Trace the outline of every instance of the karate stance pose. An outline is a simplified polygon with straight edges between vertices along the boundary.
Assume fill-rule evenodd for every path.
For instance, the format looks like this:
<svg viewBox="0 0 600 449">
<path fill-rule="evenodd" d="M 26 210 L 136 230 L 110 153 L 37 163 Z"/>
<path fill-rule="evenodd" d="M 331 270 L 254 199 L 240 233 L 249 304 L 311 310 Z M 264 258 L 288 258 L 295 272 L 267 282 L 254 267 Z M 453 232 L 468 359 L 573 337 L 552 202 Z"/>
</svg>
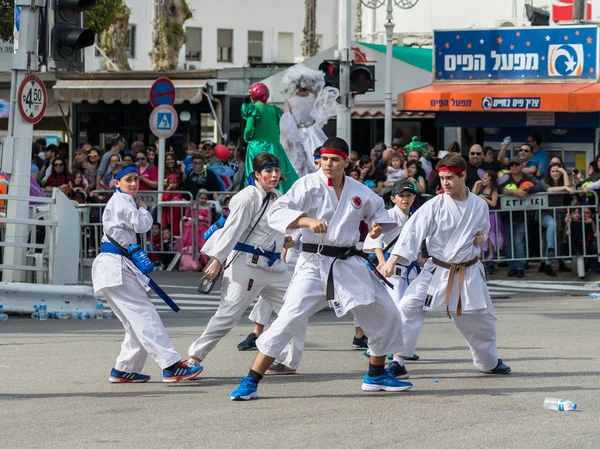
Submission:
<svg viewBox="0 0 600 449">
<path fill-rule="evenodd" d="M 330 138 L 323 145 L 321 152 L 321 169 L 316 173 L 307 175 L 298 180 L 286 194 L 279 198 L 268 213 L 269 226 L 283 233 L 290 229 L 302 229 L 302 249 L 293 278 L 278 317 L 257 341 L 259 352 L 247 377 L 240 378 L 240 385 L 230 396 L 232 400 L 248 400 L 257 398 L 257 387 L 265 372 L 292 337 L 301 332 L 305 333 L 309 317 L 326 306 L 326 299 L 331 301 L 336 315 L 342 316 L 351 310 L 364 328 L 373 355 L 370 359 L 369 372 L 365 375 L 362 389 L 366 391 L 402 391 L 410 388 L 413 384 L 398 381 L 384 368 L 386 354 L 398 352 L 402 346 L 401 319 L 397 309 L 382 283 L 364 263 L 365 254 L 355 248 L 359 240 L 359 223 L 364 220 L 372 224 L 371 235 L 376 238 L 384 229 L 389 230 L 397 226 L 385 210 L 383 200 L 362 184 L 344 175 L 349 153 L 348 144 L 341 138 Z"/>
<path fill-rule="evenodd" d="M 493 374 L 507 374 L 511 369 L 498 359 L 496 341 L 496 319 L 486 282 L 483 264 L 477 259 L 481 251 L 478 246 L 487 240 L 490 225 L 487 203 L 479 197 L 469 192 L 465 185 L 466 175 L 466 164 L 460 154 L 452 153 L 442 158 L 437 166 L 443 193 L 426 202 L 405 224 L 388 260 L 381 268 L 382 274 L 389 277 L 394 273 L 397 262 L 407 265 L 416 259 L 423 240 L 426 239 L 428 252 L 432 256 L 416 279 L 410 285 L 399 303 L 402 319 L 403 347 L 399 355 L 413 355 L 426 310 L 446 310 L 449 317 L 454 313 L 455 325 L 466 339 L 471 351 L 475 367 L 484 373 Z"/>
<path fill-rule="evenodd" d="M 281 252 L 286 238 L 285 234 L 271 228 L 267 222 L 267 215 L 275 200 L 281 193 L 276 189 L 281 179 L 281 172 L 278 158 L 270 153 L 259 153 L 253 160 L 253 172 L 249 180 L 250 185 L 233 197 L 229 205 L 230 213 L 223 227 L 215 232 L 207 241 L 201 251 L 214 259 L 205 270 L 206 276 L 213 279 L 225 268 L 219 308 L 209 322 L 201 337 L 189 347 L 190 363 L 202 361 L 224 336 L 234 327 L 255 298 L 259 295 L 278 313 L 283 303 L 283 298 L 291 280 L 286 265 L 281 259 Z M 293 338 L 290 350 L 285 353 L 281 350 L 276 356 L 281 356 L 279 364 L 288 369 L 296 369 L 302 354 L 304 338 L 299 343 Z M 288 239 L 288 244 L 292 245 L 292 240 Z"/>
<path fill-rule="evenodd" d="M 163 370 L 163 382 L 174 382 L 195 377 L 203 370 L 201 366 L 191 367 L 183 361 L 173 346 L 154 306 L 147 296 L 149 278 L 142 273 L 128 257 L 123 256 L 121 251 L 110 240 L 107 235 L 125 249 L 136 243 L 136 233 L 145 233 L 151 229 L 153 220 L 143 201 L 134 199 L 139 187 L 139 176 L 135 165 L 130 162 L 120 162 L 114 170 L 114 185 L 117 191 L 110 198 L 103 213 L 102 220 L 104 235 L 102 239 L 102 251 L 94 261 L 92 268 L 92 280 L 95 294 L 104 298 L 125 329 L 125 338 L 121 347 L 121 352 L 108 380 L 114 383 L 146 383 L 151 377 L 140 373 L 149 354 Z"/>
</svg>

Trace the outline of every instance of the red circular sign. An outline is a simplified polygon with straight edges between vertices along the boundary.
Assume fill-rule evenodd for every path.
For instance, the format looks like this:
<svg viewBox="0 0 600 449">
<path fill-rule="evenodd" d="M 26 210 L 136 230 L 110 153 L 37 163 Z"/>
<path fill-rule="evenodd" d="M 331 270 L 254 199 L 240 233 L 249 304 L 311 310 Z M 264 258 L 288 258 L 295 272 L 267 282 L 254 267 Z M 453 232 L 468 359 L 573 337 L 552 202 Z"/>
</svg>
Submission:
<svg viewBox="0 0 600 449">
<path fill-rule="evenodd" d="M 149 100 L 153 107 L 157 107 L 161 105 L 167 105 L 172 106 L 175 102 L 175 87 L 171 80 L 167 78 L 163 77 L 156 80 L 153 84 L 150 90 Z"/>
<path fill-rule="evenodd" d="M 47 105 L 47 92 L 43 82 L 36 75 L 27 75 L 19 86 L 17 99 L 18 107 L 22 117 L 25 121 L 31 124 L 37 123 L 43 118 Z"/>
</svg>

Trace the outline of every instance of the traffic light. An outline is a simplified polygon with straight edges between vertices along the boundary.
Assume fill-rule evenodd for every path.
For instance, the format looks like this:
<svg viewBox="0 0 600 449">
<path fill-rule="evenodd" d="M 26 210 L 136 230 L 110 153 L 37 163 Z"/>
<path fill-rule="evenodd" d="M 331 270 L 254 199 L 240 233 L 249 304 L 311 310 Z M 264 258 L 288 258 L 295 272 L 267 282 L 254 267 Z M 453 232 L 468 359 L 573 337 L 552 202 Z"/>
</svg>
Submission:
<svg viewBox="0 0 600 449">
<path fill-rule="evenodd" d="M 340 60 L 324 60 L 319 66 L 319 70 L 325 74 L 325 85 L 328 87 L 332 87 L 339 88 L 340 78 Z"/>
<path fill-rule="evenodd" d="M 94 44 L 95 39 L 94 32 L 90 29 L 83 27 L 83 12 L 93 8 L 97 0 L 47 0 L 47 12 L 46 16 L 47 30 L 46 34 L 48 41 L 48 71 L 54 70 L 84 72 L 83 54 L 81 50 Z"/>
<path fill-rule="evenodd" d="M 375 65 L 357 64 L 352 64 L 350 67 L 350 92 L 357 94 L 363 94 L 367 92 L 375 92 Z"/>
</svg>

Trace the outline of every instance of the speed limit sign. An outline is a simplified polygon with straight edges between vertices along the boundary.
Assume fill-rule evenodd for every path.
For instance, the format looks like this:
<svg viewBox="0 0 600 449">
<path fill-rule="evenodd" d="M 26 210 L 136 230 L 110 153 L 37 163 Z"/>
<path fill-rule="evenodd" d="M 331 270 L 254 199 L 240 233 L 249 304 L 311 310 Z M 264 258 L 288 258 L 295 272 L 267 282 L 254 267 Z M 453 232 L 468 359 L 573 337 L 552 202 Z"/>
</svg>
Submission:
<svg viewBox="0 0 600 449">
<path fill-rule="evenodd" d="M 47 91 L 42 81 L 36 75 L 29 75 L 24 78 L 19 88 L 17 101 L 20 113 L 25 121 L 32 124 L 38 123 L 43 118 L 47 105 Z"/>
</svg>

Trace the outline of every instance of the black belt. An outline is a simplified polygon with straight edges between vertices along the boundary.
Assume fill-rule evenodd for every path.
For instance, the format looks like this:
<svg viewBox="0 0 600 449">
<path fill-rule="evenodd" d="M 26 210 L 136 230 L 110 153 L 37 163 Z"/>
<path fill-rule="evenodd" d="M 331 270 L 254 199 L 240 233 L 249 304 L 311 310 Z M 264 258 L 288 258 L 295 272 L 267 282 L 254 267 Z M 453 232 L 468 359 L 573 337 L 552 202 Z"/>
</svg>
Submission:
<svg viewBox="0 0 600 449">
<path fill-rule="evenodd" d="M 364 259 L 369 265 L 373 267 L 373 273 L 389 287 L 393 289 L 393 285 L 377 270 L 376 266 L 371 263 L 367 254 L 353 246 L 351 247 L 340 247 L 303 243 L 301 251 L 311 253 L 320 254 L 327 257 L 332 257 L 334 258 L 329 271 L 326 290 L 326 301 L 334 300 L 335 295 L 334 291 L 333 266 L 338 259 L 344 260 L 354 256 Z"/>
</svg>

